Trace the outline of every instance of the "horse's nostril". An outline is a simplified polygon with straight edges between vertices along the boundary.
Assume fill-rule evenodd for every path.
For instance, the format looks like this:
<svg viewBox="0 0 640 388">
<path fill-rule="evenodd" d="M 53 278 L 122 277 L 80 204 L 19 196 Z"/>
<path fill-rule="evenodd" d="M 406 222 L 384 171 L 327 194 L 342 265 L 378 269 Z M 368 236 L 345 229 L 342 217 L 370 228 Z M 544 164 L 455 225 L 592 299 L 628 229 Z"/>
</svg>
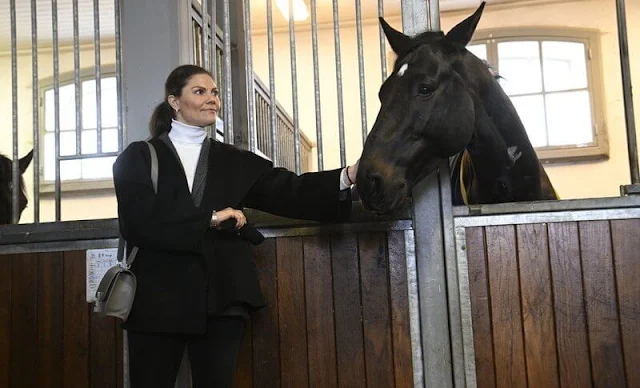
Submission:
<svg viewBox="0 0 640 388">
<path fill-rule="evenodd" d="M 380 190 L 381 186 L 382 179 L 379 173 L 371 172 L 367 174 L 368 179 L 374 192 L 378 192 Z"/>
</svg>

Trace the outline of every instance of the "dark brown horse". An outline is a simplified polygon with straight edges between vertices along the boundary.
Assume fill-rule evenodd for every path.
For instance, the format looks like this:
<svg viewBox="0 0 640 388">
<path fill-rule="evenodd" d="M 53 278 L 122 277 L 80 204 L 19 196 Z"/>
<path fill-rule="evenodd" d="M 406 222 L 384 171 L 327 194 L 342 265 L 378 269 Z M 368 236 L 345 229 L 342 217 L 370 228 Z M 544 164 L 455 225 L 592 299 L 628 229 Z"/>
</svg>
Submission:
<svg viewBox="0 0 640 388">
<path fill-rule="evenodd" d="M 0 224 L 8 224 L 12 223 L 12 193 L 13 189 L 12 170 L 12 160 L 0 154 Z M 19 176 L 18 219 L 26 207 L 28 202 L 26 194 L 24 180 L 22 176 L 32 160 L 33 154 L 33 150 L 19 160 L 19 166 L 20 178 Z"/>
<path fill-rule="evenodd" d="M 484 7 L 483 2 L 476 12 L 446 34 L 440 31 L 423 33 L 414 37 L 409 37 L 395 30 L 380 18 L 386 37 L 397 56 L 393 72 L 383 84 L 379 92 L 381 107 L 375 123 L 366 141 L 360 161 L 357 178 L 358 190 L 365 206 L 378 213 L 387 213 L 405 205 L 415 184 L 435 169 L 440 161 L 451 157 L 454 204 L 471 203 L 490 203 L 558 199 L 538 159 L 516 110 L 485 63 L 469 52 L 466 47 L 476 29 Z"/>
</svg>

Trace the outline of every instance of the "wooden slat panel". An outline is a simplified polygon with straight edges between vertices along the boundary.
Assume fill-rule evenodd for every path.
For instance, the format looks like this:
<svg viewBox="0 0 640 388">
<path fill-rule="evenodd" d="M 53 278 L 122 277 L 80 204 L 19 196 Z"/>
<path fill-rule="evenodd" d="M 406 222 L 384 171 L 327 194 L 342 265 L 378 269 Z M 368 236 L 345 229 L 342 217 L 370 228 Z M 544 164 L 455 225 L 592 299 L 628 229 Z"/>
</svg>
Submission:
<svg viewBox="0 0 640 388">
<path fill-rule="evenodd" d="M 619 220 L 611 221 L 611 227 L 614 257 L 615 273 L 617 284 L 623 346 L 627 383 L 629 387 L 640 387 L 640 280 L 640 240 L 638 236 L 640 229 L 640 218 L 631 220 Z"/>
<path fill-rule="evenodd" d="M 494 352 L 496 371 L 496 387 L 526 387 L 527 385 L 523 344 L 522 321 L 520 305 L 518 270 L 516 251 L 515 231 L 513 226 L 495 226 L 486 228 L 487 250 L 492 314 L 492 324 L 494 337 Z"/>
<path fill-rule="evenodd" d="M 338 379 L 339 387 L 353 387 L 366 386 L 362 316 L 361 301 L 358 244 L 355 234 L 340 234 L 332 237 L 331 246 L 336 334 L 336 340 Z"/>
<path fill-rule="evenodd" d="M 360 262 L 362 293 L 363 323 L 364 327 L 366 374 L 367 378 L 367 387 L 394 387 L 394 376 L 391 343 L 391 327 L 388 294 L 388 266 L 386 246 L 386 233 L 377 232 L 359 234 Z"/>
<path fill-rule="evenodd" d="M 14 260 L 14 255 L 1 255 L 0 258 L 0 387 L 9 387 L 11 370 L 10 366 L 11 334 L 11 304 L 12 272 L 12 264 Z"/>
<path fill-rule="evenodd" d="M 252 325 L 251 320 L 247 320 L 244 325 L 239 354 L 233 384 L 233 388 L 249 388 L 253 387 L 253 374 L 252 361 L 253 357 L 252 350 Z"/>
<path fill-rule="evenodd" d="M 36 342 L 37 332 L 36 322 L 37 318 L 37 291 L 36 287 L 38 266 L 37 254 L 19 254 L 14 256 L 12 272 L 11 305 L 11 338 L 10 387 L 32 387 L 37 385 L 37 376 L 34 372 L 36 364 L 37 346 Z"/>
<path fill-rule="evenodd" d="M 559 386 L 557 366 L 556 345 L 551 284 L 548 249 L 547 232 L 545 225 L 539 224 L 517 225 L 517 234 L 523 319 L 528 386 L 550 388 Z"/>
<path fill-rule="evenodd" d="M 395 379 L 395 387 L 408 387 L 413 386 L 413 376 L 411 342 L 409 309 L 407 275 L 404 232 L 402 231 L 389 231 L 388 235 L 389 269 L 392 326 L 393 340 L 393 356 Z"/>
<path fill-rule="evenodd" d="M 86 265 L 84 251 L 64 252 L 64 286 L 63 339 L 64 352 L 63 356 L 64 374 L 64 387 L 89 387 L 89 309 L 86 302 L 85 287 Z"/>
<path fill-rule="evenodd" d="M 124 352 L 123 343 L 124 339 L 123 334 L 122 323 L 119 319 L 116 322 L 116 382 L 118 388 L 124 388 L 124 375 L 123 377 L 124 369 L 124 357 L 123 350 Z"/>
<path fill-rule="evenodd" d="M 37 331 L 38 347 L 38 365 L 36 369 L 40 387 L 63 387 L 63 366 L 62 362 L 63 352 L 63 318 L 62 314 L 64 310 L 63 301 L 63 255 L 60 251 L 56 253 L 42 253 L 38 255 L 38 278 L 37 287 L 38 293 L 37 297 L 38 315 Z"/>
<path fill-rule="evenodd" d="M 336 353 L 333 305 L 330 242 L 329 237 L 325 235 L 304 237 L 304 262 L 307 324 L 309 369 L 309 386 L 321 388 L 337 387 Z"/>
<path fill-rule="evenodd" d="M 280 362 L 278 318 L 277 272 L 276 245 L 276 238 L 270 238 L 254 249 L 258 276 L 262 291 L 265 297 L 267 306 L 253 314 L 252 319 L 253 343 L 253 363 L 254 383 L 256 387 L 280 387 Z"/>
<path fill-rule="evenodd" d="M 565 223 L 552 223 L 548 225 L 549 246 L 554 304 L 556 335 L 559 368 L 560 384 L 562 388 L 570 388 L 591 387 L 591 371 L 583 294 L 581 262 L 577 224 L 572 222 Z"/>
<path fill-rule="evenodd" d="M 624 387 L 626 383 L 625 379 L 620 332 L 620 324 L 618 315 L 616 291 L 613 268 L 611 245 L 611 240 L 608 221 L 579 222 L 580 242 L 583 271 L 588 328 L 594 387 Z"/>
<path fill-rule="evenodd" d="M 489 279 L 486 262 L 484 227 L 466 228 L 466 246 L 471 302 L 474 343 L 477 382 L 478 388 L 491 388 L 496 387 L 493 348 L 493 341 L 491 321 L 491 303 L 488 284 Z"/>
<path fill-rule="evenodd" d="M 281 378 L 283 387 L 300 387 L 308 385 L 307 337 L 306 330 L 303 256 L 302 237 L 292 237 L 290 238 L 277 238 L 278 299 L 278 305 L 280 330 Z"/>
<path fill-rule="evenodd" d="M 100 318 L 97 314 L 90 313 L 88 304 L 86 305 L 87 313 L 91 315 L 89 320 L 90 328 L 90 354 L 89 358 L 90 362 L 90 387 L 98 388 L 102 387 L 107 388 L 117 386 L 116 379 L 117 375 L 116 368 L 116 351 L 115 346 L 116 340 L 115 336 L 116 332 L 115 318 L 109 317 Z"/>
</svg>

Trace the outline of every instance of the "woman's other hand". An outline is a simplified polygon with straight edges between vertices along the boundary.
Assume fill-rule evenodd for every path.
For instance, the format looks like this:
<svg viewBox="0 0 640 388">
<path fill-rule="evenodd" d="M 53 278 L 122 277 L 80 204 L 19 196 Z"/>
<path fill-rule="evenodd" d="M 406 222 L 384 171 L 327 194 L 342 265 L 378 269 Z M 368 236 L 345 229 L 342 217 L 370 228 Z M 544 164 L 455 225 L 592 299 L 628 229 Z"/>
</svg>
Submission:
<svg viewBox="0 0 640 388">
<path fill-rule="evenodd" d="M 352 165 L 347 168 L 347 173 L 349 181 L 353 184 L 356 184 L 356 180 L 359 162 L 359 158 L 354 165 Z"/>
<path fill-rule="evenodd" d="M 242 228 L 246 223 L 246 218 L 244 214 L 241 210 L 234 209 L 230 207 L 225 208 L 216 212 L 216 226 L 218 226 L 223 222 L 230 219 L 235 219 L 236 225 L 236 229 Z"/>
</svg>

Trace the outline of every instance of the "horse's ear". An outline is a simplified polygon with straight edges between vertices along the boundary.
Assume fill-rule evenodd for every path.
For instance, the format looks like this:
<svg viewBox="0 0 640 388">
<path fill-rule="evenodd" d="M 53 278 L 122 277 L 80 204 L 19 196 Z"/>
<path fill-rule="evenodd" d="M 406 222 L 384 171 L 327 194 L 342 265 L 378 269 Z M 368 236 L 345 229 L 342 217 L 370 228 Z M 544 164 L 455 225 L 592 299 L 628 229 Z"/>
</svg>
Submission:
<svg viewBox="0 0 640 388">
<path fill-rule="evenodd" d="M 29 153 L 19 160 L 19 165 L 20 173 L 23 174 L 31 162 L 33 157 L 33 151 L 32 149 Z"/>
<path fill-rule="evenodd" d="M 380 23 L 390 45 L 394 52 L 399 56 L 405 53 L 409 46 L 411 41 L 411 38 L 396 30 L 392 27 L 381 17 L 379 17 Z"/>
<path fill-rule="evenodd" d="M 458 24 L 447 33 L 446 38 L 456 49 L 460 50 L 464 49 L 471 39 L 475 31 L 483 12 L 486 3 L 483 1 L 474 14 Z"/>
</svg>

